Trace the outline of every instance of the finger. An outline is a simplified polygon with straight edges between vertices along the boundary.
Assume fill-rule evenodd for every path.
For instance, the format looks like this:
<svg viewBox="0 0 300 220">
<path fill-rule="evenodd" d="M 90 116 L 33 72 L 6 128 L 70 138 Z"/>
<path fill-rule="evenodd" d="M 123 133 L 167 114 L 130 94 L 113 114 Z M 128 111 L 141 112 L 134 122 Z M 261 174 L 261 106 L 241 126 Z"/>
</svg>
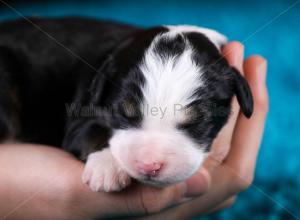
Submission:
<svg viewBox="0 0 300 220">
<path fill-rule="evenodd" d="M 244 45 L 237 41 L 234 41 L 229 43 L 222 48 L 222 53 L 224 57 L 225 57 L 229 64 L 229 65 L 233 66 L 239 70 L 241 72 L 243 72 L 243 68 L 244 52 Z"/>
<path fill-rule="evenodd" d="M 219 204 L 215 207 L 214 207 L 206 212 L 205 214 L 210 214 L 217 211 L 223 210 L 223 209 L 231 207 L 235 202 L 236 200 L 236 196 L 233 196 L 231 197 L 225 201 L 220 204 Z"/>
<path fill-rule="evenodd" d="M 153 214 L 161 211 L 173 206 L 177 205 L 182 202 L 182 199 L 186 197 L 187 186 L 184 182 L 179 184 L 163 188 L 152 187 L 140 184 L 137 184 L 129 188 L 125 192 L 120 192 L 115 196 L 120 196 L 120 200 L 124 202 L 124 196 L 126 199 L 126 204 L 127 214 L 142 215 L 149 214 Z"/>
<path fill-rule="evenodd" d="M 204 163 L 203 167 L 204 167 L 210 172 L 212 172 L 215 168 L 221 164 L 228 154 L 229 150 L 230 150 L 233 131 L 239 114 L 239 106 L 237 102 L 236 97 L 234 97 L 232 103 L 232 113 L 227 123 L 221 130 L 217 137 L 216 138 L 213 142 L 211 150 L 207 158 Z"/>
<path fill-rule="evenodd" d="M 201 168 L 198 172 L 188 179 L 186 180 L 187 190 L 185 195 L 187 198 L 192 197 L 199 196 L 206 192 L 208 190 L 211 183 L 211 175 L 207 170 L 206 168 Z"/>
<path fill-rule="evenodd" d="M 195 216 L 198 215 L 205 215 L 228 208 L 234 204 L 236 200 L 236 196 L 232 196 L 226 200 L 210 209 L 203 212 L 203 213 L 199 212 L 199 208 L 197 207 L 194 211 L 191 207 L 192 203 L 197 204 L 198 204 L 197 201 L 193 200 L 188 203 L 187 203 L 182 206 L 180 206 L 165 210 L 159 213 L 151 215 L 140 217 L 130 217 L 125 219 L 130 220 L 134 220 L 132 219 L 139 220 L 153 220 L 170 219 L 175 220 L 190 219 Z"/>
<path fill-rule="evenodd" d="M 231 200 L 233 202 L 231 198 L 234 196 L 233 191 L 231 188 L 236 185 L 237 178 L 232 178 L 233 176 L 228 168 L 222 165 L 217 168 L 213 174 L 212 178 L 212 183 L 209 191 L 201 196 L 182 204 L 181 205 L 167 210 L 162 212 L 171 216 L 170 213 L 179 213 L 187 219 L 200 215 L 204 215 L 210 210 L 216 209 L 216 207 L 222 208 L 220 204 L 221 204 L 225 207 L 230 202 L 227 202 Z M 166 216 L 165 216 L 165 219 L 173 219 Z M 157 215 L 161 217 L 165 215 Z"/>
<path fill-rule="evenodd" d="M 254 173 L 256 159 L 263 133 L 266 116 L 268 109 L 268 96 L 266 87 L 265 83 L 266 73 L 266 60 L 259 56 L 253 56 L 246 60 L 244 65 L 245 73 L 246 78 L 251 88 L 253 94 L 254 102 L 254 111 L 252 117 L 248 120 L 244 115 L 240 114 L 236 125 L 234 134 L 232 142 L 232 148 L 226 160 L 227 165 L 228 165 L 235 170 L 239 176 L 247 182 L 251 182 L 253 177 L 253 171 Z"/>
<path fill-rule="evenodd" d="M 210 188 L 205 194 L 179 206 L 180 212 L 187 210 L 187 212 L 191 218 L 194 216 L 206 214 L 208 210 L 211 210 L 229 199 L 230 197 L 234 196 L 233 191 L 231 188 L 236 185 L 236 180 L 228 168 L 221 165 L 214 170 L 212 175 L 212 179 Z"/>
<path fill-rule="evenodd" d="M 235 96 L 232 101 L 232 112 L 228 121 L 224 127 L 223 127 L 215 140 L 214 140 L 210 154 L 204 163 L 204 167 L 208 169 L 210 172 L 222 162 L 228 153 L 231 145 L 232 134 L 234 129 L 239 111 L 239 106 Z M 228 60 L 229 65 L 233 66 L 239 70 L 243 73 L 242 69 L 244 56 L 244 46 L 239 42 L 231 42 L 224 46 L 222 50 L 223 55 Z"/>
</svg>

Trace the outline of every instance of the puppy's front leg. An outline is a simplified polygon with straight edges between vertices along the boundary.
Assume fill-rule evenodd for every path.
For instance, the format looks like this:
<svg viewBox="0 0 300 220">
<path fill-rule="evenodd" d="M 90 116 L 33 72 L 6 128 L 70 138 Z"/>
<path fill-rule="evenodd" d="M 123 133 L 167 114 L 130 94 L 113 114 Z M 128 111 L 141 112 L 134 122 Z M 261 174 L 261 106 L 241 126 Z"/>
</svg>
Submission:
<svg viewBox="0 0 300 220">
<path fill-rule="evenodd" d="M 89 154 L 85 167 L 84 172 L 82 177 L 82 181 L 89 186 L 92 191 L 104 191 L 106 192 L 119 191 L 129 185 L 131 180 L 128 174 L 123 170 L 122 170 L 117 161 L 113 157 L 109 148 L 104 148 L 106 149 Z"/>
</svg>

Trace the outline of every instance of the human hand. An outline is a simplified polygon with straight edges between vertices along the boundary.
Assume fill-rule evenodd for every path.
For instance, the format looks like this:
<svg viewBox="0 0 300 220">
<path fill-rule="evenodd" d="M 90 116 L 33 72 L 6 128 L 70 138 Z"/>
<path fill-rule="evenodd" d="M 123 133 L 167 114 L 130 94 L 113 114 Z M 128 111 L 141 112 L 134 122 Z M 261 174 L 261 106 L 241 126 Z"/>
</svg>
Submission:
<svg viewBox="0 0 300 220">
<path fill-rule="evenodd" d="M 256 159 L 263 133 L 265 121 L 268 110 L 268 98 L 267 89 L 265 84 L 266 70 L 266 60 L 259 56 L 252 56 L 244 61 L 243 57 L 244 53 L 243 45 L 238 42 L 231 42 L 223 48 L 223 54 L 231 65 L 237 68 L 246 78 L 251 88 L 254 99 L 254 111 L 252 116 L 249 120 L 242 114 L 239 113 L 239 106 L 235 98 L 232 105 L 232 115 L 229 121 L 219 134 L 213 143 L 212 150 L 203 167 L 199 172 L 187 181 L 188 189 L 196 191 L 194 188 L 198 188 L 198 194 L 202 189 L 203 195 L 177 207 L 167 210 L 156 215 L 140 218 L 144 220 L 169 219 L 177 220 L 187 219 L 198 215 L 202 215 L 222 209 L 231 205 L 234 203 L 236 195 L 250 186 L 252 182 L 256 163 Z"/>
</svg>

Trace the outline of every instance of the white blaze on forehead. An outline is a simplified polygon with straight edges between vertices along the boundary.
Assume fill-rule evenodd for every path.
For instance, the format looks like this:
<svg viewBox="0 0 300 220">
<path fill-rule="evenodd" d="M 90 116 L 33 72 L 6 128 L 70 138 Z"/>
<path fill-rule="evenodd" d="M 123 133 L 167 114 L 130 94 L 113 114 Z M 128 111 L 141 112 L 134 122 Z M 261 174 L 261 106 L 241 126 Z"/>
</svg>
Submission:
<svg viewBox="0 0 300 220">
<path fill-rule="evenodd" d="M 183 111 L 181 113 L 177 110 L 182 107 L 182 109 L 193 101 L 194 101 L 192 96 L 194 93 L 203 83 L 201 79 L 201 68 L 194 62 L 192 57 L 194 52 L 187 40 L 185 41 L 186 46 L 182 54 L 175 56 L 162 56 L 155 50 L 155 46 L 161 38 L 172 38 L 176 36 L 167 32 L 156 37 L 146 52 L 143 61 L 140 66 L 140 68 L 145 78 L 145 83 L 142 89 L 144 99 L 141 107 L 144 112 L 144 119 L 147 124 L 157 122 L 157 120 L 164 121 L 164 124 L 174 124 L 182 117 Z M 156 108 L 162 113 L 159 115 L 154 115 L 151 111 Z"/>
<path fill-rule="evenodd" d="M 203 34 L 212 41 L 219 50 L 221 46 L 227 43 L 227 37 L 220 33 L 212 29 L 195 26 L 189 25 L 167 25 L 166 27 L 171 31 L 169 32 L 174 34 L 178 33 L 181 33 L 194 32 Z"/>
</svg>

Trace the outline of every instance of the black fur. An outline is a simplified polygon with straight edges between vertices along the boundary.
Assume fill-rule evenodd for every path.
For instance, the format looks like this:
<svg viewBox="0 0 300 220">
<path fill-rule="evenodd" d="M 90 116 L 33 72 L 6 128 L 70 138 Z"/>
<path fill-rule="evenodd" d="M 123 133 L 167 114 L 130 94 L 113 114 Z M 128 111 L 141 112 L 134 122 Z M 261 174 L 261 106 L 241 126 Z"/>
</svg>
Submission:
<svg viewBox="0 0 300 220">
<path fill-rule="evenodd" d="M 60 19 L 30 19 L 39 27 L 59 42 L 59 44 L 36 28 L 26 20 L 20 20 L 0 23 L 0 38 L 1 70 L 0 74 L 1 84 L 0 109 L 1 113 L 0 124 L 1 136 L 11 136 L 22 141 L 41 143 L 57 146 L 61 146 L 66 122 L 65 103 L 71 103 L 76 96 L 83 96 L 82 100 L 86 99 L 88 87 L 96 72 L 107 57 L 118 46 L 141 29 L 126 25 L 110 22 L 79 18 L 64 18 Z M 15 91 L 15 98 L 18 103 L 18 108 L 9 97 L 8 93 Z M 86 61 L 88 65 L 69 52 L 68 49 Z M 18 118 L 18 126 L 14 121 Z M 20 127 L 17 132 L 16 127 Z"/>
<path fill-rule="evenodd" d="M 137 66 L 141 61 L 144 53 L 156 35 L 163 33 L 168 30 L 164 27 L 144 29 L 118 23 L 73 17 L 56 19 L 31 19 L 31 21 L 40 27 L 48 36 L 24 20 L 6 22 L 0 23 L 0 141 L 12 138 L 26 142 L 39 143 L 62 147 L 83 159 L 91 152 L 107 147 L 107 142 L 112 133 L 113 128 L 139 127 L 142 120 L 142 114 L 138 108 L 142 98 L 140 87 L 146 81 Z M 197 114 L 189 123 L 179 124 L 178 128 L 183 130 L 199 143 L 211 143 L 230 115 L 230 104 L 232 97 L 236 94 L 242 110 L 248 118 L 252 114 L 253 104 L 251 93 L 247 83 L 235 69 L 231 68 L 215 47 L 204 35 L 197 33 L 189 33 L 170 40 L 164 39 L 157 45 L 156 49 L 162 57 L 175 56 L 183 52 L 186 39 L 192 44 L 196 51 L 194 58 L 194 62 L 208 67 L 205 71 L 204 77 L 208 83 L 206 87 L 200 88 L 194 95 L 200 98 L 189 106 Z M 82 115 L 69 114 L 68 110 L 75 112 L 78 106 L 89 106 L 98 108 L 100 114 Z"/>
<path fill-rule="evenodd" d="M 196 50 L 194 54 L 194 62 L 204 67 L 202 77 L 207 86 L 200 87 L 194 95 L 197 97 L 196 101 L 190 104 L 192 114 L 190 122 L 178 125 L 178 128 L 187 132 L 198 143 L 207 145 L 207 151 L 210 150 L 211 143 L 221 129 L 227 121 L 231 113 L 231 100 L 234 95 L 236 95 L 242 111 L 247 117 L 251 116 L 253 109 L 253 102 L 250 89 L 246 81 L 236 69 L 229 66 L 229 64 L 207 37 L 198 33 L 186 33 L 187 38 Z"/>
</svg>

